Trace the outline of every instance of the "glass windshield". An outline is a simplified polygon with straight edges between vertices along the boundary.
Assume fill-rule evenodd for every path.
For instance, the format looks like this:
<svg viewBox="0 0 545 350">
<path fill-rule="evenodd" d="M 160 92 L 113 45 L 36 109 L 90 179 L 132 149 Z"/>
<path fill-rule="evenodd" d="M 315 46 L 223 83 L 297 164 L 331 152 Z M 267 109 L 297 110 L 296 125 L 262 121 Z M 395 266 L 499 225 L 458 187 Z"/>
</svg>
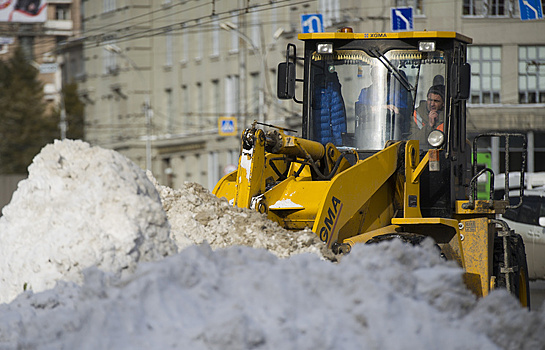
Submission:
<svg viewBox="0 0 545 350">
<path fill-rule="evenodd" d="M 418 139 L 422 148 L 428 148 L 427 135 L 434 129 L 442 130 L 444 121 L 445 93 L 445 62 L 442 52 L 425 53 L 414 50 L 392 50 L 383 55 L 379 53 L 369 55 L 361 50 L 340 50 L 328 55 L 314 53 L 312 57 L 311 76 L 312 91 L 311 104 L 311 138 L 324 144 L 331 142 L 338 146 L 354 147 L 360 150 L 382 150 L 388 140 L 401 140 Z"/>
</svg>

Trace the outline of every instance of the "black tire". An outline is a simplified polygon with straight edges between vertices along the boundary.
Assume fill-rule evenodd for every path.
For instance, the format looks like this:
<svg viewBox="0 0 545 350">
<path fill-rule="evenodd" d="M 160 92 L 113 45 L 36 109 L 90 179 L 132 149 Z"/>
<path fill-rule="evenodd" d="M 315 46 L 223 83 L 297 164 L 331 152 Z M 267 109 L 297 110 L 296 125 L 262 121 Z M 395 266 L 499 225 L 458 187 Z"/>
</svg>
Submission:
<svg viewBox="0 0 545 350">
<path fill-rule="evenodd" d="M 372 238 L 365 243 L 368 244 L 375 244 L 380 242 L 393 240 L 398 239 L 403 242 L 408 243 L 414 246 L 420 245 L 428 236 L 420 234 L 405 232 L 399 232 L 401 233 L 379 235 Z M 440 246 L 436 243 L 436 247 L 442 259 L 447 260 L 445 255 L 443 253 Z"/>
<path fill-rule="evenodd" d="M 520 234 L 511 233 L 508 238 L 507 244 L 509 264 L 514 270 L 510 273 L 505 273 L 502 269 L 506 266 L 505 261 L 503 237 L 495 236 L 494 243 L 493 268 L 493 274 L 496 279 L 496 288 L 508 288 L 507 277 L 509 280 L 510 292 L 520 301 L 521 305 L 530 309 L 530 294 L 527 263 L 524 243 Z"/>
<path fill-rule="evenodd" d="M 384 241 L 389 241 L 394 239 L 398 239 L 404 242 L 409 243 L 413 245 L 420 245 L 422 241 L 426 238 L 426 236 L 418 234 L 403 232 L 404 233 L 387 234 L 379 235 L 372 238 L 365 243 L 370 244 L 378 243 Z"/>
</svg>

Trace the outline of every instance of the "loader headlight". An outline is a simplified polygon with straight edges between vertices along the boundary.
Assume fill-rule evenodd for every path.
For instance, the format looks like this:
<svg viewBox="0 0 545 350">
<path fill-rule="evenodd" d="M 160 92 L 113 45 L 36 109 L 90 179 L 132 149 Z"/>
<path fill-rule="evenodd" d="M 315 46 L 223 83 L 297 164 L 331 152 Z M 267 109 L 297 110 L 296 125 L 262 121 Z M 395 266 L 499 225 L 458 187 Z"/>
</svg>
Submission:
<svg viewBox="0 0 545 350">
<path fill-rule="evenodd" d="M 321 54 L 332 54 L 333 52 L 333 43 L 318 43 L 317 46 L 317 52 Z"/>
<path fill-rule="evenodd" d="M 445 138 L 445 136 L 443 132 L 439 130 L 434 130 L 429 134 L 428 139 L 428 143 L 433 147 L 438 148 L 442 146 L 444 142 Z"/>
<path fill-rule="evenodd" d="M 420 41 L 418 44 L 418 48 L 420 52 L 434 52 L 436 48 L 436 44 L 435 41 Z"/>
</svg>

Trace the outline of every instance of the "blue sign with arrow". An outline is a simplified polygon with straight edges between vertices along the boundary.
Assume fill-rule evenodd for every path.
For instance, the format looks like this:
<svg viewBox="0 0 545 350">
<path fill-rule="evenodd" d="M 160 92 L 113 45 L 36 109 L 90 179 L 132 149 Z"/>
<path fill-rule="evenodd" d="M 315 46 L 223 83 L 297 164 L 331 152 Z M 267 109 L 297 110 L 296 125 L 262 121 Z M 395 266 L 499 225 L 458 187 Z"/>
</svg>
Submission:
<svg viewBox="0 0 545 350">
<path fill-rule="evenodd" d="M 302 34 L 303 33 L 320 33 L 324 31 L 322 14 L 308 14 L 306 15 L 301 15 Z"/>
<path fill-rule="evenodd" d="M 519 4 L 521 20 L 534 20 L 543 18 L 542 5 L 541 0 L 519 0 Z"/>
<path fill-rule="evenodd" d="M 402 8 L 391 8 L 391 17 L 392 31 L 396 31 L 413 30 L 413 7 L 404 7 Z"/>
</svg>

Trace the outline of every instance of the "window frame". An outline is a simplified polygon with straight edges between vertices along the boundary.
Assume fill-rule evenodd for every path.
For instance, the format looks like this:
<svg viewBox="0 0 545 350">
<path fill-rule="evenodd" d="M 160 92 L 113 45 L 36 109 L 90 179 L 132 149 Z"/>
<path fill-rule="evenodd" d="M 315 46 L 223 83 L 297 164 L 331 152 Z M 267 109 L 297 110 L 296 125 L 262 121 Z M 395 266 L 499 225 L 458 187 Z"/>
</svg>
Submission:
<svg viewBox="0 0 545 350">
<path fill-rule="evenodd" d="M 501 103 L 502 67 L 502 45 L 473 45 L 468 47 L 468 61 L 472 68 L 472 72 L 471 81 L 472 79 L 470 98 L 469 103 L 473 105 L 482 105 L 497 104 Z M 484 50 L 490 50 L 490 57 L 485 57 Z M 499 49 L 499 57 L 494 56 L 495 51 Z M 473 58 L 476 50 L 478 53 L 478 59 Z M 474 99 L 478 96 L 478 102 Z M 494 71 L 499 67 L 497 72 Z M 474 93 L 478 90 L 478 94 Z"/>
<path fill-rule="evenodd" d="M 518 82 L 518 98 L 519 104 L 540 104 L 545 103 L 545 45 L 518 45 L 518 68 L 517 72 Z M 530 91 L 531 87 L 528 87 L 532 79 L 535 81 L 535 86 L 534 91 Z M 535 57 L 529 57 L 532 49 L 535 51 Z M 535 66 L 535 70 L 529 72 L 529 67 Z M 523 75 L 523 65 L 526 72 Z M 524 55 L 521 54 L 523 49 L 525 50 Z M 522 80 L 524 78 L 524 84 Z M 523 89 L 522 85 L 525 85 Z"/>
<path fill-rule="evenodd" d="M 395 7 L 412 7 L 413 9 L 413 15 L 416 17 L 424 17 L 425 15 L 424 1 L 422 0 L 396 0 L 395 3 Z"/>
<path fill-rule="evenodd" d="M 462 16 L 472 18 L 472 17 L 481 18 L 515 18 L 519 16 L 519 10 L 518 1 L 512 0 L 463 0 L 462 5 Z M 498 9 L 501 7 L 499 3 L 503 4 L 503 14 L 493 13 L 490 10 L 490 8 L 494 8 Z"/>
</svg>

